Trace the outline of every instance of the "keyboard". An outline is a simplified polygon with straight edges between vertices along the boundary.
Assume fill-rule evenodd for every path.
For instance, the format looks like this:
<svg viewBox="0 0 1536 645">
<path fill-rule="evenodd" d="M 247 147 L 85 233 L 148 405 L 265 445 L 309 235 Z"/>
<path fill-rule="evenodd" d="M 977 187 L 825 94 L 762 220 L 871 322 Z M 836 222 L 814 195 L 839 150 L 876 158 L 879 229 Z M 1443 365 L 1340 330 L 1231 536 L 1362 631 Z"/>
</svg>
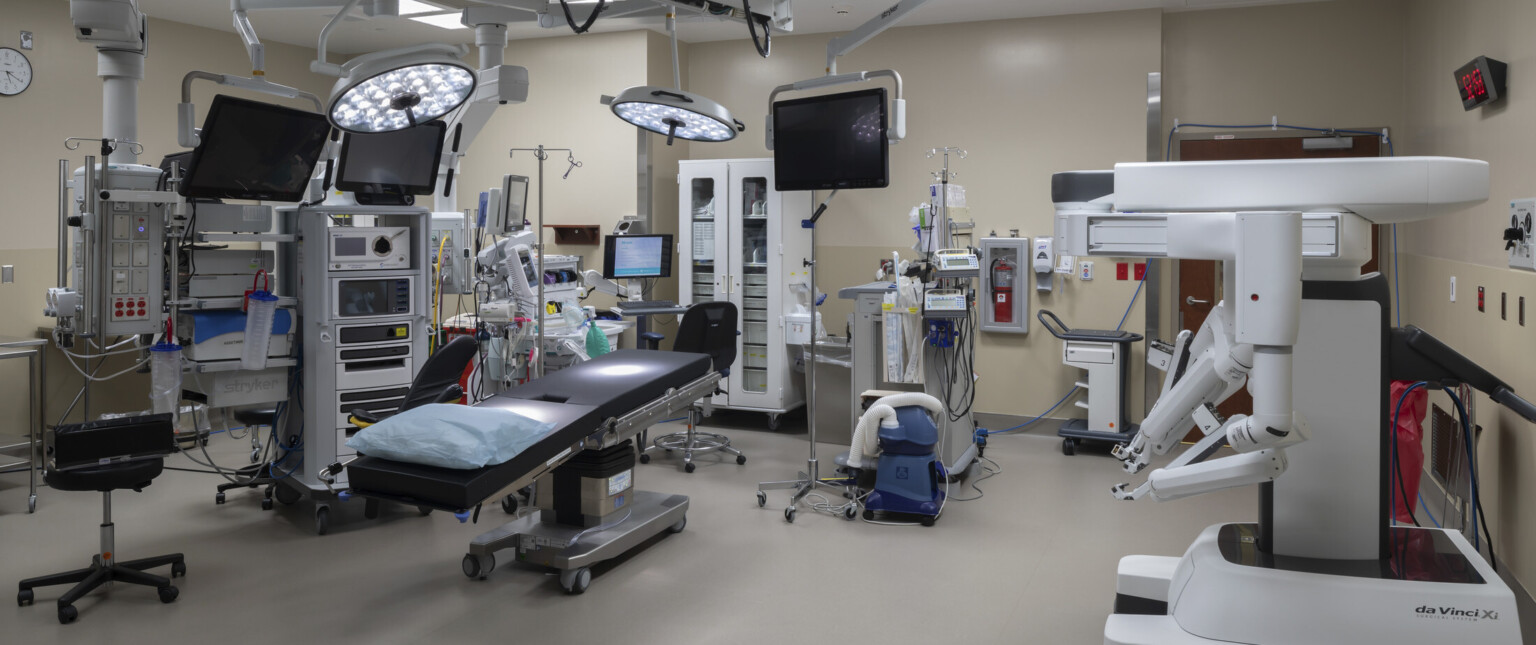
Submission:
<svg viewBox="0 0 1536 645">
<path fill-rule="evenodd" d="M 617 306 L 626 311 L 652 310 L 659 309 L 669 309 L 674 308 L 678 305 L 671 301 L 658 300 L 654 301 L 621 301 Z"/>
</svg>

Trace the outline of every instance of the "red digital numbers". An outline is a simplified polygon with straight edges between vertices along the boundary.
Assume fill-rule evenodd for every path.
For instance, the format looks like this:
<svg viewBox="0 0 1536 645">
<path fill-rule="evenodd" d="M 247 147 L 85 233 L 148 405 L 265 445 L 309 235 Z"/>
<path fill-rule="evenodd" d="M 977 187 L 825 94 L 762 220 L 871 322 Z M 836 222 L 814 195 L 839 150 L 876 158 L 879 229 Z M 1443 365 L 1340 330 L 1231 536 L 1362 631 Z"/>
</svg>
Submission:
<svg viewBox="0 0 1536 645">
<path fill-rule="evenodd" d="M 1487 96 L 1487 89 L 1480 69 L 1474 67 L 1470 73 L 1463 74 L 1461 78 L 1462 91 L 1464 100 L 1468 98 L 1482 98 Z"/>
</svg>

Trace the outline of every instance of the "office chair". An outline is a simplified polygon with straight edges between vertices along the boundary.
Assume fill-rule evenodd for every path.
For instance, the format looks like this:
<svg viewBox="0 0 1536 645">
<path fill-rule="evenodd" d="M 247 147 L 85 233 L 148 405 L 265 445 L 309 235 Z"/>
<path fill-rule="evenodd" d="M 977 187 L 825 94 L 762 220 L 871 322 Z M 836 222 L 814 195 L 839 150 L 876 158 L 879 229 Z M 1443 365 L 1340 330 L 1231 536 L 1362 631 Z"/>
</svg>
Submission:
<svg viewBox="0 0 1536 645">
<path fill-rule="evenodd" d="M 711 357 L 714 370 L 728 376 L 737 354 L 738 314 L 736 306 L 729 302 L 709 302 L 692 305 L 680 320 L 672 351 L 706 354 Z M 686 431 L 656 437 L 652 446 L 642 448 L 639 460 L 643 464 L 650 461 L 649 451 L 658 447 L 666 452 L 683 451 L 684 471 L 692 474 L 696 467 L 693 461 L 694 455 L 717 451 L 734 454 L 738 465 L 746 463 L 746 457 L 737 449 L 731 446 L 730 439 L 722 434 L 698 432 L 697 427 L 702 415 L 702 407 L 690 408 Z M 656 350 L 659 344 L 659 339 L 646 337 L 649 349 Z M 709 406 L 707 398 L 702 405 Z"/>
<path fill-rule="evenodd" d="M 99 586 L 114 581 L 157 588 L 160 601 L 169 604 L 177 599 L 179 592 L 169 578 L 145 573 L 146 569 L 171 565 L 171 578 L 184 576 L 186 572 L 183 555 L 179 553 L 128 561 L 116 561 L 114 550 L 114 526 L 111 515 L 111 495 L 113 490 L 126 488 L 139 492 L 163 471 L 163 458 L 174 446 L 174 428 L 169 413 L 131 420 L 118 420 L 62 426 L 54 431 L 55 437 L 77 433 L 89 437 L 74 444 L 100 443 L 104 447 L 98 453 L 111 454 L 124 443 L 99 428 L 106 425 L 121 426 L 125 423 L 138 423 L 134 436 L 155 448 L 147 453 L 137 451 L 139 459 L 60 470 L 52 465 L 55 443 L 49 444 L 50 463 L 43 475 L 48 487 L 63 491 L 100 491 L 103 498 L 103 518 L 100 528 L 100 552 L 92 557 L 91 567 L 22 580 L 19 584 L 18 606 L 33 605 L 33 588 L 74 583 L 73 587 L 57 600 L 58 621 L 62 624 L 72 623 L 79 615 L 74 603 Z"/>
</svg>

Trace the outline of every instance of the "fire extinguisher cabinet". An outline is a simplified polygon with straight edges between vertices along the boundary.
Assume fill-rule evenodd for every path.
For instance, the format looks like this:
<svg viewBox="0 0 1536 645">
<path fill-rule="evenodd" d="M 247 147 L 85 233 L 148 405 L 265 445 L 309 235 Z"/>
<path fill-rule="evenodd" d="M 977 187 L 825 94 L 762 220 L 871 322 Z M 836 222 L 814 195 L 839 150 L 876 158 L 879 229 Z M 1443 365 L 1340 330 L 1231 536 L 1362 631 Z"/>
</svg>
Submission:
<svg viewBox="0 0 1536 645">
<path fill-rule="evenodd" d="M 990 332 L 1028 334 L 1028 302 L 1030 289 L 1025 287 L 1025 276 L 1030 270 L 1029 239 L 1022 237 L 985 237 L 980 240 L 981 287 L 982 301 L 980 330 Z"/>
</svg>

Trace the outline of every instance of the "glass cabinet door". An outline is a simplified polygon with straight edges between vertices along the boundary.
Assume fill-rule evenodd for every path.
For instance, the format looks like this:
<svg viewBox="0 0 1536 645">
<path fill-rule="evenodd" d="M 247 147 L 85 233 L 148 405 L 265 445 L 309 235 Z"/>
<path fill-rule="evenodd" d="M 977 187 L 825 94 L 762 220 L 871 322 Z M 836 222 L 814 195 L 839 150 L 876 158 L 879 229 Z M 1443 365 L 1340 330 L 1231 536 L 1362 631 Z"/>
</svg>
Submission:
<svg viewBox="0 0 1536 645">
<path fill-rule="evenodd" d="M 744 392 L 767 393 L 769 380 L 769 304 L 768 300 L 769 278 L 769 195 L 767 178 L 760 176 L 742 177 L 740 183 L 739 219 L 741 226 L 740 246 L 736 251 L 740 256 L 741 273 L 742 353 L 740 366 L 742 375 L 741 388 Z"/>
<path fill-rule="evenodd" d="M 689 221 L 691 249 L 687 250 L 691 257 L 692 293 L 691 303 L 711 302 L 717 299 L 717 270 L 727 270 L 725 258 L 717 259 L 716 216 L 717 207 L 715 179 L 710 177 L 698 177 L 691 180 Z"/>
</svg>

